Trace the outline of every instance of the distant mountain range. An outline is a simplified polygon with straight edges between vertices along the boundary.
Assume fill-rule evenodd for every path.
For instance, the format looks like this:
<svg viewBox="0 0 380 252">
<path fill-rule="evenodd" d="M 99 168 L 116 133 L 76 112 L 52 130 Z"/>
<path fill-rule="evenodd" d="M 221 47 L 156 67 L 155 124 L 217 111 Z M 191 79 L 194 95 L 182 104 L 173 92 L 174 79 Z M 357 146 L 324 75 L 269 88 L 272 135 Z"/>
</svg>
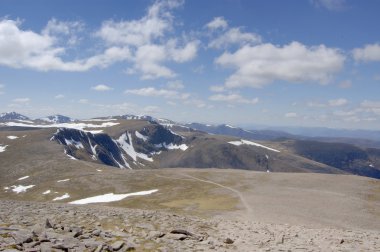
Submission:
<svg viewBox="0 0 380 252">
<path fill-rule="evenodd" d="M 77 121 L 65 116 L 59 115 L 50 116 L 34 120 L 14 112 L 1 114 L 0 132 L 24 131 L 58 127 L 58 131 L 52 136 L 46 135 L 46 137 L 64 146 L 64 152 L 69 158 L 98 163 L 121 168 L 139 169 L 150 168 L 178 167 L 199 168 L 227 168 L 256 170 L 261 171 L 343 173 L 348 173 L 371 177 L 380 178 L 380 149 L 368 148 L 367 144 L 371 144 L 370 140 L 341 138 L 313 138 L 272 130 L 247 130 L 226 124 L 218 125 L 210 125 L 197 123 L 181 124 L 168 119 L 163 119 L 146 116 L 124 115 Z M 50 130 L 45 134 L 51 134 Z"/>
</svg>

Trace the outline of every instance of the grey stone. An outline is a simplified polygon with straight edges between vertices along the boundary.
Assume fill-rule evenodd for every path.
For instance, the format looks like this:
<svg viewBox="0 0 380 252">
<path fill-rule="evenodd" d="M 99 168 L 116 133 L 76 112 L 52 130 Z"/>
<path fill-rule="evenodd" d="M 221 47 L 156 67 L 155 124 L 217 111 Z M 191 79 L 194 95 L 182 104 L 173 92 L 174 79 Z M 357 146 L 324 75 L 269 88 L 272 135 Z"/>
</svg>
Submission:
<svg viewBox="0 0 380 252">
<path fill-rule="evenodd" d="M 18 244 L 29 243 L 33 241 L 33 235 L 30 231 L 24 230 L 20 230 L 12 233 L 12 237 L 14 238 L 16 244 Z"/>
<path fill-rule="evenodd" d="M 125 243 L 123 242 L 125 241 L 117 241 L 113 243 L 112 243 L 111 247 L 113 251 L 117 251 L 121 249 Z"/>
<path fill-rule="evenodd" d="M 224 241 L 224 243 L 228 244 L 232 244 L 235 242 L 230 238 L 226 238 Z"/>
<path fill-rule="evenodd" d="M 47 218 L 45 222 L 45 228 L 53 228 L 53 226 L 48 218 Z"/>
</svg>

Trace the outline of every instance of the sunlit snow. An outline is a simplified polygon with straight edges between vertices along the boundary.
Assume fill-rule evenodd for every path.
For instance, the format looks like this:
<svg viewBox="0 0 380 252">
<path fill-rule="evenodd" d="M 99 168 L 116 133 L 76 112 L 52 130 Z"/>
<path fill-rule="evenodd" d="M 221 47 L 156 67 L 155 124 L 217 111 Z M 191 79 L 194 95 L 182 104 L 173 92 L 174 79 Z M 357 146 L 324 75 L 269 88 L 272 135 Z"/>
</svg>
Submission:
<svg viewBox="0 0 380 252">
<path fill-rule="evenodd" d="M 64 139 L 67 146 L 68 145 L 72 145 L 76 147 L 78 149 L 83 149 L 84 147 L 82 143 L 78 141 L 76 141 L 72 139 Z"/>
<path fill-rule="evenodd" d="M 137 157 L 151 162 L 154 160 L 146 155 L 147 154 L 136 152 L 133 146 L 131 134 L 128 132 L 123 134 L 116 140 L 116 141 L 125 152 L 135 161 L 137 160 Z"/>
<path fill-rule="evenodd" d="M 69 181 L 71 179 L 62 179 L 64 180 L 59 180 L 57 181 L 58 183 L 63 182 Z"/>
<path fill-rule="evenodd" d="M 136 137 L 137 137 L 143 140 L 143 141 L 147 141 L 148 139 L 148 137 L 141 134 L 140 132 L 136 131 L 135 133 Z"/>
<path fill-rule="evenodd" d="M 231 141 L 227 143 L 229 143 L 237 146 L 244 145 L 244 144 L 247 145 L 251 145 L 263 148 L 276 152 L 280 152 L 280 151 L 263 145 L 250 141 L 246 140 L 241 139 L 243 140 L 237 141 Z"/>
<path fill-rule="evenodd" d="M 7 136 L 7 138 L 13 140 L 19 138 L 18 136 Z"/>
<path fill-rule="evenodd" d="M 26 192 L 26 190 L 34 187 L 36 185 L 30 185 L 26 186 L 20 185 L 14 185 L 12 186 L 11 187 L 13 192 L 16 192 L 17 194 L 22 192 Z"/>
<path fill-rule="evenodd" d="M 0 146 L 0 152 L 3 152 L 7 149 L 5 148 L 9 145 L 2 146 L 1 144 Z"/>
<path fill-rule="evenodd" d="M 158 191 L 158 189 L 153 189 L 155 190 L 143 191 L 126 194 L 116 194 L 112 193 L 101 195 L 96 196 L 83 199 L 70 202 L 69 204 L 79 204 L 98 203 L 111 202 L 115 201 L 119 201 L 124 199 L 128 197 L 134 196 L 138 196 L 147 195 L 154 193 Z"/>
<path fill-rule="evenodd" d="M 25 127 L 46 128 L 69 128 L 86 131 L 86 132 L 90 132 L 94 134 L 103 132 L 101 131 L 103 130 L 83 130 L 86 128 L 101 128 L 110 127 L 120 124 L 116 122 L 104 122 L 100 124 L 82 123 L 68 123 L 48 124 L 34 124 L 32 125 L 23 123 L 15 122 L 6 122 L 4 123 L 0 123 L 0 125 L 11 126 Z"/>
<path fill-rule="evenodd" d="M 29 176 L 23 176 L 25 177 L 21 177 L 18 179 L 19 181 L 22 180 L 29 178 Z"/>
<path fill-rule="evenodd" d="M 169 144 L 163 143 L 156 145 L 156 147 L 165 147 L 167 149 L 172 150 L 179 149 L 183 151 L 187 150 L 188 148 L 189 147 L 185 144 L 177 145 L 175 145 L 172 143 Z"/>
<path fill-rule="evenodd" d="M 44 195 L 51 193 L 51 190 L 48 190 L 42 193 Z"/>
<path fill-rule="evenodd" d="M 56 201 L 65 199 L 70 197 L 71 196 L 67 193 L 65 193 L 65 194 L 59 197 L 54 198 L 53 201 Z"/>
</svg>

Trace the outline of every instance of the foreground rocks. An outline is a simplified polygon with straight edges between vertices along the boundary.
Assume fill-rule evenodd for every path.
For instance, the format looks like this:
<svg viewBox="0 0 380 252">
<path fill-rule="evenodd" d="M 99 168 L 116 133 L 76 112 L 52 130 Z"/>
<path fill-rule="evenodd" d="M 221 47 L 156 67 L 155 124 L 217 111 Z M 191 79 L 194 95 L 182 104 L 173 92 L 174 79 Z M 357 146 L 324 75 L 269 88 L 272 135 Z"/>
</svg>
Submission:
<svg viewBox="0 0 380 252">
<path fill-rule="evenodd" d="M 206 220 L 190 216 L 182 216 L 167 212 L 112 208 L 94 205 L 78 206 L 44 203 L 8 201 L 0 201 L 0 251 L 117 251 L 290 251 L 380 251 L 380 231 L 360 231 L 325 229 L 310 229 L 299 226 L 264 224 L 218 218 Z"/>
</svg>

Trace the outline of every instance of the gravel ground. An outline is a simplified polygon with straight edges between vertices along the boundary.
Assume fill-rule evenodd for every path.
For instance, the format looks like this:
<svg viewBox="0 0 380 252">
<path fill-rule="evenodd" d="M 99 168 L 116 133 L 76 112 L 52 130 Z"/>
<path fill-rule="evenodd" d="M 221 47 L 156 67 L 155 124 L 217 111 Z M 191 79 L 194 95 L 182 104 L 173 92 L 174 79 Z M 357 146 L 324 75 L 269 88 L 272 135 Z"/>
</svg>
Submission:
<svg viewBox="0 0 380 252">
<path fill-rule="evenodd" d="M 64 204 L 13 201 L 3 200 L 0 204 L 0 251 L 380 251 L 380 231 L 325 229 L 312 229 L 301 226 L 274 224 L 266 224 L 227 218 L 218 217 L 206 219 L 187 215 L 174 214 L 169 211 L 154 211 L 107 207 L 97 205 L 75 206 Z"/>
</svg>

